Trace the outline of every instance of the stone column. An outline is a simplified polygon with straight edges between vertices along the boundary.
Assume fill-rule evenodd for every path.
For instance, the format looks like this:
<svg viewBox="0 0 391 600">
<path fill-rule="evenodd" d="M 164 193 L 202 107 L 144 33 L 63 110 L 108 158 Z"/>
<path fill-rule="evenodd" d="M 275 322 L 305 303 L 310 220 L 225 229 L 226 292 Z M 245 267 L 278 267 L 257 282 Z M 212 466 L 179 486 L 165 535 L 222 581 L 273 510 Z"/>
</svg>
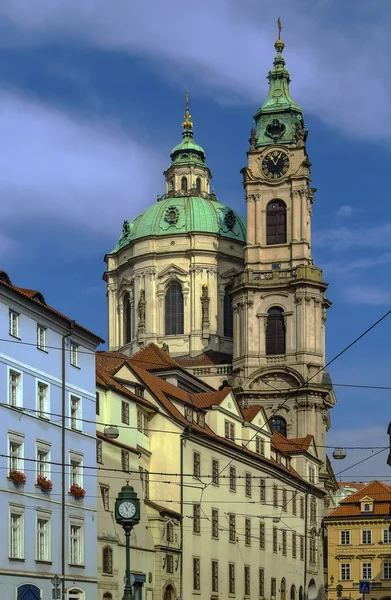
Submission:
<svg viewBox="0 0 391 600">
<path fill-rule="evenodd" d="M 240 327 L 240 322 L 239 307 L 238 302 L 233 303 L 233 312 L 234 328 L 233 358 L 235 359 L 239 357 L 240 353 L 240 341 L 242 333 Z"/>
<path fill-rule="evenodd" d="M 261 210 L 261 205 L 259 195 L 253 195 L 254 200 L 255 222 L 255 233 L 254 235 L 256 244 L 266 245 L 266 234 L 265 227 L 262 227 L 262 220 L 265 212 Z"/>
<path fill-rule="evenodd" d="M 207 282 L 209 294 L 210 302 L 210 311 L 209 315 L 210 325 L 209 329 L 211 334 L 218 335 L 219 331 L 219 325 L 218 320 L 219 308 L 218 303 L 219 299 L 218 295 L 217 276 L 217 266 L 211 266 L 206 269 L 207 275 Z"/>
<path fill-rule="evenodd" d="M 106 291 L 108 307 L 108 316 L 109 350 L 113 350 L 118 348 L 117 329 L 118 314 L 117 309 L 116 295 L 117 289 L 117 285 L 113 282 L 109 282 Z"/>
<path fill-rule="evenodd" d="M 254 245 L 255 241 L 255 195 L 248 195 L 246 199 L 247 211 L 247 243 L 250 245 Z"/>
<path fill-rule="evenodd" d="M 291 220 L 292 224 L 292 241 L 299 241 L 301 238 L 301 194 L 300 190 L 293 190 L 292 195 L 292 216 Z"/>
<path fill-rule="evenodd" d="M 118 344 L 121 348 L 124 344 L 124 295 L 122 295 L 121 298 L 118 298 L 117 306 L 118 318 Z"/>
</svg>

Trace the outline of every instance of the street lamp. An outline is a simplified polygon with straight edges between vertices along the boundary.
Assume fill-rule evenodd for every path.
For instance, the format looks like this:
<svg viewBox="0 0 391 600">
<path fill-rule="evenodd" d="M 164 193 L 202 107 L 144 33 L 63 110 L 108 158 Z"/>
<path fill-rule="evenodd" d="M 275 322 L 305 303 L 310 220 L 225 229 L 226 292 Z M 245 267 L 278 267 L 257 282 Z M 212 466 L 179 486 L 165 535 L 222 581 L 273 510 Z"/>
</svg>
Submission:
<svg viewBox="0 0 391 600">
<path fill-rule="evenodd" d="M 134 600 L 130 570 L 130 533 L 134 526 L 140 522 L 140 502 L 134 489 L 127 480 L 127 485 L 122 487 L 115 502 L 115 521 L 123 527 L 125 534 L 126 562 L 125 565 L 125 583 L 123 599 L 121 600 Z"/>
</svg>

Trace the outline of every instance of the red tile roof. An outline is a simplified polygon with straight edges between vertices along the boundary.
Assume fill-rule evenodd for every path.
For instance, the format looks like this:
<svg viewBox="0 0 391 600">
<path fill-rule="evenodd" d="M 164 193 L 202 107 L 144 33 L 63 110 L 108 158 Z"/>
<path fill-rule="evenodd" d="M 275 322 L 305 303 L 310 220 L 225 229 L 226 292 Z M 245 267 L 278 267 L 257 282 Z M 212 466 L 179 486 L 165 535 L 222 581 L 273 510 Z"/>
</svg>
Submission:
<svg viewBox="0 0 391 600">
<path fill-rule="evenodd" d="M 221 353 L 213 350 L 209 350 L 196 356 L 192 357 L 188 355 L 184 355 L 176 357 L 176 361 L 184 368 L 192 366 L 207 366 L 227 364 L 230 365 L 232 362 L 232 355 Z"/>
<path fill-rule="evenodd" d="M 71 326 L 78 328 L 82 331 L 94 337 L 98 344 L 100 343 L 104 343 L 104 340 L 98 336 L 75 321 L 66 316 L 47 304 L 43 296 L 39 291 L 18 287 L 13 285 L 7 273 L 0 270 L 0 284 L 32 302 L 41 306 L 45 310 L 55 315 L 63 320 Z"/>
<path fill-rule="evenodd" d="M 171 356 L 156 345 L 152 343 L 139 351 L 131 357 L 132 363 L 137 363 L 144 369 L 150 371 L 172 368 L 182 368 Z"/>
<path fill-rule="evenodd" d="M 342 517 L 350 517 L 357 516 L 367 519 L 374 515 L 389 515 L 391 508 L 391 488 L 387 485 L 376 480 L 365 485 L 355 493 L 345 498 L 326 518 L 330 519 Z M 374 503 L 373 508 L 373 512 L 361 512 L 361 500 L 367 497 L 373 499 Z"/>
<path fill-rule="evenodd" d="M 191 399 L 195 407 L 200 408 L 208 408 L 214 405 L 219 405 L 233 389 L 230 387 L 226 386 L 218 391 L 194 394 L 191 395 Z"/>
<path fill-rule="evenodd" d="M 298 453 L 303 452 L 308 450 L 313 440 L 313 435 L 308 435 L 304 438 L 287 438 L 278 432 L 274 430 L 272 438 L 272 446 L 276 449 L 282 452 L 287 453 Z"/>
<path fill-rule="evenodd" d="M 346 487 L 355 488 L 358 490 L 362 489 L 366 485 L 368 485 L 366 483 L 358 482 L 340 482 L 342 481 L 338 482 L 338 486 L 341 488 Z"/>
<path fill-rule="evenodd" d="M 253 422 L 252 421 L 261 409 L 262 407 L 259 405 L 253 405 L 248 408 L 244 409 L 245 408 L 241 408 L 241 412 L 243 417 L 245 421 L 249 422 Z"/>
</svg>

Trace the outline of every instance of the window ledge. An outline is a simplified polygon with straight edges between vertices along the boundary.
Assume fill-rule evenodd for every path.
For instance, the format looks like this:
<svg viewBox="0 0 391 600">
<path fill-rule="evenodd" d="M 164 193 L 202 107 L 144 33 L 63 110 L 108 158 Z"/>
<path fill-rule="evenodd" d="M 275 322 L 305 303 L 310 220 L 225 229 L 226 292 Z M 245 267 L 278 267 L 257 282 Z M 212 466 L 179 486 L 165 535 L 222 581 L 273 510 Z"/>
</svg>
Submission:
<svg viewBox="0 0 391 600">
<path fill-rule="evenodd" d="M 9 332 L 9 336 L 13 338 L 14 339 L 16 339 L 21 341 L 22 338 L 14 335 L 10 333 Z"/>
<path fill-rule="evenodd" d="M 69 567 L 76 568 L 85 569 L 85 565 L 83 564 L 77 564 L 69 563 L 68 565 Z"/>
<path fill-rule="evenodd" d="M 9 560 L 15 562 L 25 562 L 25 558 L 8 557 Z"/>
<path fill-rule="evenodd" d="M 53 564 L 52 561 L 46 560 L 40 560 L 37 559 L 34 561 L 38 564 L 42 564 L 51 565 Z"/>
<path fill-rule="evenodd" d="M 71 365 L 72 367 L 77 369 L 79 370 L 82 368 L 77 365 L 70 363 L 70 367 Z"/>
<path fill-rule="evenodd" d="M 42 352 L 46 354 L 50 354 L 49 353 L 46 349 L 42 348 L 41 348 L 37 346 L 37 349 Z"/>
</svg>

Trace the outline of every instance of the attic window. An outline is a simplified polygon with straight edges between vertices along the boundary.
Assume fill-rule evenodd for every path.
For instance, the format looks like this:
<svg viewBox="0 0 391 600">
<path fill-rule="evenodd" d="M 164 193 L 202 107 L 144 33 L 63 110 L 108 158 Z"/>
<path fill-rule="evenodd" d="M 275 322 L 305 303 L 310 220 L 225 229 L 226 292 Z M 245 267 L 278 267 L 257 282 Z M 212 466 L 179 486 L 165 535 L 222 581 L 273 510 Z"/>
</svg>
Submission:
<svg viewBox="0 0 391 600">
<path fill-rule="evenodd" d="M 372 503 L 363 503 L 361 506 L 361 512 L 371 512 L 373 511 L 373 507 Z"/>
<path fill-rule="evenodd" d="M 190 422 L 190 424 L 193 420 L 193 413 L 192 408 L 188 407 L 185 407 L 185 416 L 186 420 Z"/>
<path fill-rule="evenodd" d="M 199 426 L 203 428 L 205 425 L 205 415 L 202 413 L 197 413 L 197 422 Z"/>
<path fill-rule="evenodd" d="M 135 386 L 135 392 L 136 396 L 141 397 L 145 396 L 144 395 L 144 388 L 140 386 Z"/>
</svg>

